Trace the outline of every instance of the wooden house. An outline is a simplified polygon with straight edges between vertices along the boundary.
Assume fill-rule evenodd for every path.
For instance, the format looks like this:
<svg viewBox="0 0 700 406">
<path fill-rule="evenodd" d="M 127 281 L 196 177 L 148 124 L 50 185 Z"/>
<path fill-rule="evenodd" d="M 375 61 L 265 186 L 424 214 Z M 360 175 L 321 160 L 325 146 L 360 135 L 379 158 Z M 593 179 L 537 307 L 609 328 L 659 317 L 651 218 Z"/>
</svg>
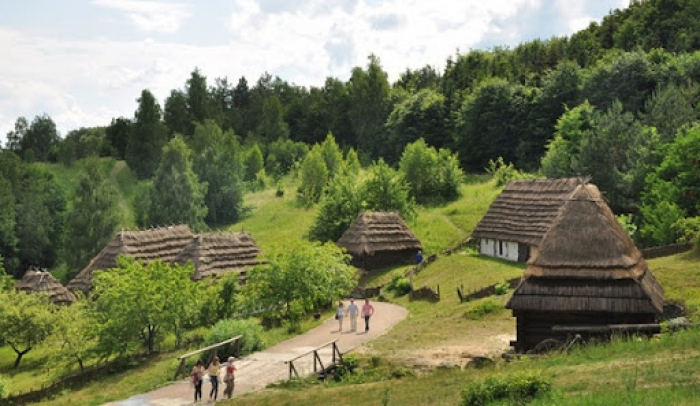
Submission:
<svg viewBox="0 0 700 406">
<path fill-rule="evenodd" d="M 245 279 L 246 269 L 256 265 L 260 262 L 259 258 L 260 250 L 249 233 L 207 233 L 194 236 L 191 241 L 178 256 L 175 262 L 181 264 L 191 261 L 195 270 L 192 280 L 200 280 L 207 277 L 216 277 L 229 272 L 237 272 L 242 283 Z"/>
<path fill-rule="evenodd" d="M 87 296 L 92 286 L 92 271 L 97 270 L 106 270 L 116 267 L 119 255 L 124 255 L 145 262 L 160 260 L 173 263 L 182 252 L 192 241 L 194 235 L 191 229 L 186 225 L 178 225 L 174 226 L 154 228 L 140 231 L 121 231 L 90 262 L 67 286 L 71 291 L 80 291 Z"/>
<path fill-rule="evenodd" d="M 585 339 L 609 337 L 612 330 L 598 327 L 605 326 L 645 326 L 656 322 L 657 316 L 663 311 L 664 293 L 649 269 L 641 253 L 618 223 L 596 187 L 591 184 L 579 184 L 568 198 L 539 244 L 539 252 L 529 261 L 527 270 L 506 307 L 512 310 L 517 320 L 517 341 L 513 343 L 517 352 L 526 352 L 547 339 L 566 340 L 571 331 L 577 329 Z"/>
<path fill-rule="evenodd" d="M 43 293 L 47 294 L 50 301 L 55 304 L 60 305 L 69 305 L 76 301 L 75 295 L 65 287 L 49 272 L 30 269 L 24 275 L 17 283 L 15 288 L 19 291 L 23 291 L 29 293 Z"/>
<path fill-rule="evenodd" d="M 366 212 L 359 215 L 337 242 L 338 246 L 345 248 L 352 257 L 351 264 L 359 268 L 366 269 L 375 269 L 395 265 L 415 263 L 417 251 L 422 250 L 421 243 L 408 227 L 398 213 L 392 212 Z"/>
<path fill-rule="evenodd" d="M 516 262 L 526 262 L 535 255 L 542 238 L 551 226 L 559 210 L 571 195 L 578 185 L 585 183 L 587 179 L 579 178 L 566 178 L 562 179 L 526 179 L 510 181 L 501 193 L 491 205 L 472 233 L 472 238 L 479 239 L 479 250 L 482 255 L 504 259 Z"/>
</svg>

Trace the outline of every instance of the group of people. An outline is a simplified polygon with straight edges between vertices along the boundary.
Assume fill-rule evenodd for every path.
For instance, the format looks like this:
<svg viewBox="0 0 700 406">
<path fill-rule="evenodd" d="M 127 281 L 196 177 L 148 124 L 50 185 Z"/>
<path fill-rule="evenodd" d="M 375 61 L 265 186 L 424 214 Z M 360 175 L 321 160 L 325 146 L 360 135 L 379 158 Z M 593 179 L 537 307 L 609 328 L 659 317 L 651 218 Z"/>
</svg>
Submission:
<svg viewBox="0 0 700 406">
<path fill-rule="evenodd" d="M 218 396 L 218 389 L 221 369 L 225 367 L 225 372 L 223 380 L 226 386 L 224 392 L 227 397 L 231 398 L 233 394 L 235 383 L 235 374 L 236 368 L 234 364 L 235 358 L 230 356 L 225 366 L 221 364 L 218 357 L 214 357 L 213 361 L 209 364 L 208 369 L 204 367 L 201 361 L 199 360 L 193 368 L 191 375 L 191 379 L 194 386 L 194 398 L 195 402 L 202 400 L 202 385 L 204 377 L 208 373 L 211 384 L 211 389 L 209 399 L 216 401 Z"/>
<path fill-rule="evenodd" d="M 365 303 L 362 307 L 361 312 L 358 312 L 358 306 L 354 303 L 354 299 L 350 298 L 350 303 L 346 309 L 342 301 L 340 301 L 337 308 L 335 317 L 339 324 L 339 332 L 342 332 L 344 318 L 347 317 L 350 319 L 350 332 L 357 332 L 357 319 L 359 313 L 365 319 L 365 332 L 369 332 L 369 322 L 371 317 L 374 313 L 374 307 L 370 304 L 369 299 L 365 299 Z"/>
</svg>

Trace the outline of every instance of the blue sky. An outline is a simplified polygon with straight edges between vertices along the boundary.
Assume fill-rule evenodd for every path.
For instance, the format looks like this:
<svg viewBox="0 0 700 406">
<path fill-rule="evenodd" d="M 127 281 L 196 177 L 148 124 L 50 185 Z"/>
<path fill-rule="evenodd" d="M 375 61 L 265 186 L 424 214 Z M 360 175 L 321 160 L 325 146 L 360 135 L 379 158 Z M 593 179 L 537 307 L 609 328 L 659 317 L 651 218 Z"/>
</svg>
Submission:
<svg viewBox="0 0 700 406">
<path fill-rule="evenodd" d="M 35 115 L 47 113 L 54 119 L 62 135 L 81 126 L 108 125 L 112 117 L 133 117 L 137 98 L 143 88 L 150 88 L 162 103 L 171 89 L 182 88 L 191 71 L 198 66 L 211 85 L 216 77 L 227 77 L 234 82 L 243 75 L 252 83 L 265 71 L 300 85 L 322 85 L 325 78 L 331 75 L 347 81 L 353 66 L 364 66 L 370 53 L 377 54 L 392 81 L 406 68 L 418 68 L 428 64 L 442 68 L 447 57 L 456 52 L 499 45 L 512 46 L 531 39 L 568 35 L 603 17 L 612 9 L 628 6 L 629 0 L 230 0 L 195 1 L 191 0 L 26 0 L 20 1 L 0 0 L 0 143 L 12 128 L 17 117 L 24 116 L 31 121 Z"/>
</svg>

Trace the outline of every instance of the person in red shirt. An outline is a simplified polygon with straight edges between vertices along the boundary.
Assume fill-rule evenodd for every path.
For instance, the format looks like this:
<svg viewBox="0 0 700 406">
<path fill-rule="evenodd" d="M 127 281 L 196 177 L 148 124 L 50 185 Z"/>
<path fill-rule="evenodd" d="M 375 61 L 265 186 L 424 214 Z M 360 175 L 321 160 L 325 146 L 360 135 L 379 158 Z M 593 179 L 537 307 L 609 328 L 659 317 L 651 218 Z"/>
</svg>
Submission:
<svg viewBox="0 0 700 406">
<path fill-rule="evenodd" d="M 224 382 L 226 386 L 224 392 L 225 395 L 230 399 L 233 394 L 235 383 L 235 374 L 236 368 L 234 365 L 235 357 L 229 357 L 225 370 Z"/>
<path fill-rule="evenodd" d="M 361 313 L 364 318 L 365 322 L 365 331 L 366 333 L 369 329 L 369 323 L 370 317 L 374 314 L 374 310 L 373 306 L 369 303 L 369 299 L 365 299 L 365 303 L 362 308 Z"/>
</svg>

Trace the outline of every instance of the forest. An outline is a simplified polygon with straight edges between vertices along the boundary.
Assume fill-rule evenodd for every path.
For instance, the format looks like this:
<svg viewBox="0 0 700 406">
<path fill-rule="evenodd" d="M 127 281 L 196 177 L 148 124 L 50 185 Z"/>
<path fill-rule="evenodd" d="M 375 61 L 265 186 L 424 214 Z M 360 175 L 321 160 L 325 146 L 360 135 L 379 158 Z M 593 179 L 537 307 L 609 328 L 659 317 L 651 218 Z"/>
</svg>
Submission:
<svg viewBox="0 0 700 406">
<path fill-rule="evenodd" d="M 66 280 L 77 273 L 119 229 L 186 223 L 196 230 L 212 229 L 238 221 L 246 215 L 242 196 L 248 191 L 272 187 L 290 173 L 299 179 L 298 197 L 300 205 L 319 205 L 318 219 L 307 235 L 311 240 L 334 240 L 362 209 L 397 210 L 410 219 L 416 205 L 439 204 L 456 198 L 464 174 L 488 171 L 504 178 L 586 176 L 602 190 L 610 205 L 639 245 L 650 246 L 700 238 L 700 128 L 698 121 L 700 93 L 700 0 L 638 0 L 571 36 L 529 41 L 513 48 L 498 47 L 448 55 L 442 71 L 430 66 L 404 72 L 391 84 L 378 56 L 370 54 L 366 66 L 353 68 L 347 79 L 328 77 L 320 86 L 302 87 L 265 73 L 254 82 L 247 79 L 209 78 L 197 68 L 160 103 L 147 88 L 137 95 L 134 117 L 116 117 L 101 127 L 75 129 L 62 136 L 50 116 L 18 117 L 0 157 L 0 253 L 7 273 L 19 279 L 30 266 L 63 270 Z M 123 160 L 138 181 L 129 217 L 117 203 L 117 193 L 102 167 L 105 159 Z M 76 169 L 75 187 L 69 192 L 58 182 L 48 163 Z"/>
</svg>

